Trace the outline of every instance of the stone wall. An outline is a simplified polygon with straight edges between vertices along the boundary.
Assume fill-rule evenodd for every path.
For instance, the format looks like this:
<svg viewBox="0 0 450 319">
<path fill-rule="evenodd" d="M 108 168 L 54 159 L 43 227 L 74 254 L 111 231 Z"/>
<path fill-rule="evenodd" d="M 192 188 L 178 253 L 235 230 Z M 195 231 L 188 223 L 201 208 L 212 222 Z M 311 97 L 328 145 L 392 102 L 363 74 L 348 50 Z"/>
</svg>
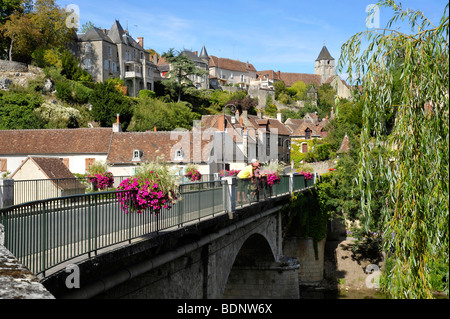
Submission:
<svg viewBox="0 0 450 319">
<path fill-rule="evenodd" d="M 14 257 L 12 253 L 3 245 L 5 236 L 4 232 L 4 228 L 2 224 L 0 224 L 0 299 L 54 299 L 54 296 L 50 294 L 32 273 Z"/>
<path fill-rule="evenodd" d="M 268 267 L 234 267 L 228 278 L 228 282 L 224 294 L 223 299 L 299 299 L 299 291 L 298 270 L 300 266 L 295 258 L 290 263 L 275 263 Z"/>
<path fill-rule="evenodd" d="M 3 208 L 14 205 L 14 180 L 6 179 L 0 179 L 0 208 Z"/>
<path fill-rule="evenodd" d="M 29 72 L 27 64 L 18 62 L 10 61 L 0 60 L 0 73 L 9 72 Z"/>
<path fill-rule="evenodd" d="M 285 239 L 283 248 L 285 255 L 294 256 L 299 260 L 300 266 L 298 270 L 299 284 L 302 285 L 310 285 L 319 284 L 323 279 L 324 253 L 326 238 L 317 243 L 317 260 L 313 240 L 314 239 L 308 238 L 290 237 Z"/>
</svg>

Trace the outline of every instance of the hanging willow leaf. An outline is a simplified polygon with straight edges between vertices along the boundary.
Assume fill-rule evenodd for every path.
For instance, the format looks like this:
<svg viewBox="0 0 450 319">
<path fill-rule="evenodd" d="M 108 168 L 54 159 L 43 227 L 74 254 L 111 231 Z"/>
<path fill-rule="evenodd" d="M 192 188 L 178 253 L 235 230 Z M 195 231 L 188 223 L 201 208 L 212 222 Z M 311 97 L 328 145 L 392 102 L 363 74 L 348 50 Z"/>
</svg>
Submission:
<svg viewBox="0 0 450 319">
<path fill-rule="evenodd" d="M 357 185 L 360 189 L 361 207 L 365 225 L 369 225 L 376 211 L 372 209 L 371 203 L 377 193 L 385 192 L 386 204 L 380 211 L 385 250 L 394 261 L 391 272 L 386 277 L 388 281 L 387 289 L 393 298 L 432 298 L 430 273 L 430 263 L 438 258 L 449 259 L 448 233 L 449 209 L 449 88 L 449 28 L 448 3 L 444 9 L 444 13 L 439 25 L 435 26 L 418 10 L 405 10 L 393 0 L 380 1 L 376 6 L 390 8 L 394 15 L 388 22 L 385 29 L 360 32 L 349 39 L 342 47 L 342 53 L 338 63 L 338 70 L 348 73 L 350 83 L 363 86 L 363 94 L 354 97 L 363 104 L 363 127 L 361 133 L 361 150 Z M 400 21 L 406 21 L 412 29 L 408 34 L 392 28 Z M 376 175 L 381 181 L 376 189 L 372 181 Z M 361 51 L 361 43 L 369 42 L 366 49 Z M 448 279 L 445 290 L 448 296 Z"/>
</svg>

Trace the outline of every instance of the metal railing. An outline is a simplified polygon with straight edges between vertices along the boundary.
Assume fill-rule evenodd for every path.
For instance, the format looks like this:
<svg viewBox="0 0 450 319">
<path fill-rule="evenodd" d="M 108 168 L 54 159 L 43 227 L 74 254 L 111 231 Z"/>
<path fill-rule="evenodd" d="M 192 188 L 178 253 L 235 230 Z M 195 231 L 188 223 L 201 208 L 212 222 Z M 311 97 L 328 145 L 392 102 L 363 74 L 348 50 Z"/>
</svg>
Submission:
<svg viewBox="0 0 450 319">
<path fill-rule="evenodd" d="M 0 209 L 0 222 L 5 228 L 5 245 L 16 257 L 19 261 L 30 269 L 36 275 L 45 277 L 46 271 L 78 257 L 95 255 L 100 250 L 119 244 L 130 242 L 134 239 L 153 233 L 157 233 L 175 227 L 182 227 L 187 223 L 194 222 L 206 217 L 214 217 L 214 215 L 225 211 L 226 192 L 222 180 L 206 182 L 197 182 L 180 185 L 178 199 L 171 209 L 164 209 L 156 215 L 149 211 L 140 214 L 123 211 L 117 199 L 119 193 L 124 193 L 130 191 L 117 191 L 101 192 L 47 199 L 31 202 Z M 257 198 L 252 198 L 252 202 L 263 200 L 301 190 L 310 185 L 305 184 L 304 176 L 283 176 L 281 182 L 270 189 L 263 187 Z M 245 194 L 250 196 L 254 190 L 247 187 Z M 244 184 L 248 186 L 249 181 L 237 181 Z"/>
</svg>

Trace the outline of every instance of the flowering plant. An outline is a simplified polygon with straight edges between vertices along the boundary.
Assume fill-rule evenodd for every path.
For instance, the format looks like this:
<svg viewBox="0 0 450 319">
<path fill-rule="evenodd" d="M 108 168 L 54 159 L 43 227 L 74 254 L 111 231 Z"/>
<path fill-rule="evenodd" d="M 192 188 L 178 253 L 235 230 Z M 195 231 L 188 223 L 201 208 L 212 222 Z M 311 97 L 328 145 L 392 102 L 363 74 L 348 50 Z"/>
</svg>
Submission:
<svg viewBox="0 0 450 319">
<path fill-rule="evenodd" d="M 229 176 L 237 176 L 239 174 L 240 170 L 233 169 L 231 170 L 222 170 L 219 172 L 220 176 L 224 177 Z"/>
<path fill-rule="evenodd" d="M 280 175 L 284 168 L 284 167 L 277 162 L 272 162 L 262 168 L 260 175 L 266 177 L 266 186 L 271 187 L 276 184 L 280 183 L 281 180 Z"/>
<path fill-rule="evenodd" d="M 87 176 L 87 180 L 90 184 L 91 183 L 97 187 L 98 189 L 103 190 L 105 189 L 113 186 L 114 180 L 113 174 L 110 172 L 106 172 L 102 174 L 99 173 L 95 174 L 90 174 Z"/>
<path fill-rule="evenodd" d="M 302 170 L 300 171 L 299 172 L 300 175 L 304 175 L 305 176 L 305 180 L 312 180 L 313 178 L 313 174 L 309 172 L 305 172 Z"/>
<path fill-rule="evenodd" d="M 87 177 L 87 182 L 92 184 L 94 189 L 96 188 L 102 190 L 113 186 L 114 180 L 113 174 L 107 171 L 108 168 L 106 164 L 100 161 L 94 161 L 94 163 L 89 167 L 88 171 L 89 175 Z"/>
<path fill-rule="evenodd" d="M 185 176 L 192 181 L 201 181 L 202 175 L 198 170 L 196 166 L 188 166 L 186 170 L 186 172 Z"/>
<path fill-rule="evenodd" d="M 119 185 L 118 190 L 125 190 L 129 192 L 122 192 L 117 194 L 118 199 L 121 209 L 125 212 L 131 211 L 141 213 L 148 209 L 158 215 L 163 208 L 170 209 L 177 198 L 176 195 L 177 186 L 173 175 L 171 175 L 166 166 L 153 163 L 151 164 L 146 164 L 137 171 L 135 176 L 126 179 Z"/>
</svg>

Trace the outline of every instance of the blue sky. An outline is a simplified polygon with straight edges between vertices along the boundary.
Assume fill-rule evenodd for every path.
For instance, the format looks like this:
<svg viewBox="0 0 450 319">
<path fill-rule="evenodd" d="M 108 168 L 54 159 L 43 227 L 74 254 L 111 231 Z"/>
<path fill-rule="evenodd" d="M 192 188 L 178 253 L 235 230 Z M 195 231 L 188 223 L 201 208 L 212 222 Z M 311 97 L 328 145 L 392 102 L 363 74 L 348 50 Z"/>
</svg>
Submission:
<svg viewBox="0 0 450 319">
<path fill-rule="evenodd" d="M 341 45 L 357 32 L 366 30 L 366 5 L 378 2 L 374 0 L 345 0 L 339 1 L 323 0 L 319 1 L 309 0 L 230 0 L 226 1 L 208 0 L 131 1 L 115 0 L 102 1 L 86 0 L 58 0 L 57 3 L 63 8 L 70 3 L 79 6 L 81 25 L 89 21 L 102 28 L 109 29 L 116 18 L 126 28 L 135 39 L 140 36 L 144 37 L 144 47 L 153 49 L 162 54 L 172 47 L 176 50 L 188 49 L 199 52 L 204 44 L 210 55 L 251 62 L 258 71 L 271 69 L 284 72 L 314 73 L 314 63 L 324 43 L 336 61 L 339 57 Z M 438 22 L 442 16 L 446 1 L 442 0 L 407 0 L 401 2 L 404 7 L 421 10 L 434 22 Z M 380 12 L 380 26 L 384 27 L 392 12 L 383 8 Z"/>
</svg>

